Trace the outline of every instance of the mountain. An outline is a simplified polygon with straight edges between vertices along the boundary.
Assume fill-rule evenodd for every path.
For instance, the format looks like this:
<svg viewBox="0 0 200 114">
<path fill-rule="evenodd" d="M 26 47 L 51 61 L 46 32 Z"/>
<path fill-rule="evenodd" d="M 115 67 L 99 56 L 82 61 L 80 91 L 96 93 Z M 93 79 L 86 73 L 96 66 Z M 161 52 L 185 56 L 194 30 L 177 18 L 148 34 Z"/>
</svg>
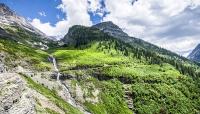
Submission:
<svg viewBox="0 0 200 114">
<path fill-rule="evenodd" d="M 198 107 L 198 101 L 195 101 L 200 97 L 193 99 L 194 95 L 200 95 L 198 88 L 200 87 L 199 82 L 200 71 L 198 65 L 187 59 L 165 49 L 160 48 L 152 44 L 136 38 L 129 36 L 125 33 L 116 25 L 111 22 L 105 22 L 89 27 L 77 25 L 70 28 L 63 40 L 65 43 L 64 47 L 53 50 L 52 53 L 57 60 L 60 71 L 64 80 L 72 80 L 75 87 L 85 88 L 78 92 L 83 93 L 92 93 L 85 95 L 85 98 L 79 96 L 77 99 L 82 100 L 89 111 L 93 113 L 115 113 L 119 114 L 136 113 L 140 114 L 149 113 L 189 113 L 190 111 L 193 113 L 198 113 L 200 109 Z M 102 102 L 96 102 L 93 98 L 92 102 L 87 100 L 90 95 L 98 99 Z M 73 94 L 79 95 L 74 92 L 79 89 L 75 89 Z M 93 93 L 98 93 L 98 91 L 102 91 L 98 95 Z"/>
<path fill-rule="evenodd" d="M 48 37 L 41 32 L 35 28 L 27 21 L 23 17 L 19 16 L 4 4 L 0 4 L 0 84 L 0 91 L 0 114 L 34 114 L 38 113 L 47 114 L 56 114 L 58 113 L 63 114 L 67 113 L 72 114 L 82 114 L 81 110 L 69 104 L 66 99 L 69 92 L 65 91 L 67 89 L 56 82 L 58 81 L 51 81 L 49 83 L 47 79 L 52 80 L 51 76 L 54 74 L 53 65 L 49 60 L 49 53 L 43 51 L 57 46 L 57 42 L 48 39 Z M 48 84 L 48 87 L 45 85 Z M 57 89 L 58 91 L 54 91 Z"/>
<path fill-rule="evenodd" d="M 24 18 L 20 16 L 19 16 L 7 6 L 4 4 L 0 3 L 0 23 L 1 27 L 5 27 L 3 26 L 7 25 L 12 26 L 10 25 L 17 26 L 18 26 L 24 29 L 34 33 L 38 34 L 42 36 L 44 36 L 46 35 L 34 27 Z"/>
<path fill-rule="evenodd" d="M 200 90 L 200 69 L 197 64 L 187 59 L 167 50 L 158 47 L 150 43 L 144 41 L 140 39 L 128 36 L 121 28 L 111 22 L 105 22 L 89 27 L 77 25 L 71 27 L 66 35 L 60 42 L 66 43 L 61 46 L 56 46 L 57 42 L 46 39 L 42 34 L 33 28 L 29 29 L 28 24 L 23 24 L 15 19 L 17 15 L 4 5 L 1 12 L 8 22 L 2 25 L 0 29 L 0 91 L 0 114 L 14 114 L 18 113 L 23 114 L 109 114 L 161 114 L 187 114 L 189 113 L 196 114 L 200 113 Z M 45 50 L 36 44 L 41 42 L 41 44 L 54 42 Z M 4 15 L 16 15 L 10 17 Z"/>
<path fill-rule="evenodd" d="M 93 26 L 88 28 L 81 26 L 74 26 L 70 28 L 68 34 L 61 40 L 63 41 L 67 44 L 70 43 L 74 43 L 74 37 L 77 37 L 77 31 L 80 30 L 79 33 L 82 29 L 89 30 L 93 30 L 97 31 L 100 30 L 102 32 L 111 36 L 116 39 L 117 39 L 134 47 L 135 48 L 146 51 L 156 53 L 157 55 L 161 55 L 165 57 L 165 58 L 179 60 L 177 61 L 182 61 L 190 63 L 192 62 L 190 61 L 184 57 L 181 56 L 168 50 L 161 48 L 155 45 L 138 38 L 132 37 L 127 34 L 128 33 L 123 32 L 123 30 L 112 22 L 110 21 L 106 22 L 104 22 L 94 25 Z M 88 32 L 91 33 L 92 33 L 92 31 Z M 81 34 L 84 35 L 84 33 Z M 88 36 L 87 34 L 86 37 Z M 98 30 L 96 30 L 97 28 Z M 82 37 L 81 35 L 80 37 Z"/>
<path fill-rule="evenodd" d="M 106 22 L 104 22 L 97 24 L 93 26 L 92 27 L 96 28 L 104 32 L 104 33 L 108 33 L 109 35 L 114 37 L 125 42 L 130 44 L 131 45 L 140 49 L 142 49 L 155 52 L 159 54 L 161 54 L 165 56 L 167 56 L 174 59 L 178 59 L 180 58 L 182 60 L 187 61 L 187 59 L 176 54 L 170 51 L 159 47 L 155 45 L 138 38 L 132 37 L 127 34 L 128 33 L 122 32 L 124 31 L 112 22 L 110 21 Z"/>
<path fill-rule="evenodd" d="M 107 33 L 112 36 L 128 42 L 129 41 L 131 40 L 128 40 L 128 34 L 122 31 L 122 29 L 120 28 L 112 22 L 110 21 L 106 22 L 104 22 L 97 24 L 91 27 L 97 28 L 106 33 Z"/>
<path fill-rule="evenodd" d="M 189 55 L 188 58 L 193 61 L 200 62 L 200 44 L 198 45 L 197 46 Z"/>
<path fill-rule="evenodd" d="M 5 39 L 8 39 L 13 40 L 19 43 L 30 45 L 34 47 L 38 47 L 44 49 L 50 48 L 49 47 L 50 44 L 55 43 L 43 33 L 39 30 L 34 27 L 24 18 L 18 15 L 7 6 L 5 4 L 1 3 L 0 4 L 0 36 Z"/>
</svg>

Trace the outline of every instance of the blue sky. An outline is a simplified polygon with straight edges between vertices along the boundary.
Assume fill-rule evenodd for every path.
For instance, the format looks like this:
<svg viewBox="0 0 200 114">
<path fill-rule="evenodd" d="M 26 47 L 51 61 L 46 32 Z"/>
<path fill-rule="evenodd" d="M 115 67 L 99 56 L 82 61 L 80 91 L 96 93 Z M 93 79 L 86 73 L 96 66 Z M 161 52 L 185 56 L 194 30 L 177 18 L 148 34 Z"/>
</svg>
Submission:
<svg viewBox="0 0 200 114">
<path fill-rule="evenodd" d="M 69 28 L 74 25 L 81 25 L 90 26 L 97 23 L 104 21 L 112 21 L 120 27 L 131 36 L 137 37 L 182 55 L 186 56 L 194 49 L 196 45 L 200 43 L 200 0 L 134 0 L 0 0 L 1 3 L 4 3 L 14 10 L 20 15 L 24 17 L 29 20 L 32 25 L 40 30 L 50 36 L 54 36 L 62 38 L 68 31 Z"/>
<path fill-rule="evenodd" d="M 76 24 L 81 24 L 90 26 L 91 25 L 99 23 L 102 21 L 103 17 L 110 13 L 106 11 L 101 10 L 105 8 L 105 4 L 103 0 L 99 0 L 98 8 L 93 9 L 92 7 L 90 8 L 88 7 L 86 12 L 78 11 L 74 10 L 75 11 L 70 11 L 70 13 L 68 16 L 68 11 L 65 10 L 68 4 L 67 5 L 63 6 L 62 5 L 64 4 L 65 0 L 0 0 L 1 3 L 4 3 L 17 13 L 18 15 L 22 16 L 28 20 L 34 26 L 39 29 L 43 32 L 50 36 L 53 36 L 61 38 L 62 37 L 66 34 L 68 29 L 72 26 Z M 93 0 L 83 0 L 85 1 L 85 5 L 91 6 L 95 5 L 94 8 L 98 4 L 94 4 Z M 83 7 L 82 3 L 77 6 L 77 5 L 75 1 L 72 2 L 74 3 L 68 3 L 73 5 L 71 5 L 72 9 L 76 9 L 76 7 Z M 70 20 L 69 19 L 67 19 L 72 17 L 73 13 L 77 14 L 76 15 L 77 20 L 72 22 L 66 22 Z M 86 17 L 88 14 L 88 19 L 80 19 Z M 79 22 L 78 21 L 78 19 L 83 20 Z M 78 14 L 74 13 L 76 12 L 80 12 Z M 83 15 L 81 13 L 85 14 L 81 17 L 79 16 Z M 78 10 L 82 10 L 83 9 L 79 8 Z"/>
<path fill-rule="evenodd" d="M 0 2 L 4 3 L 10 7 L 11 9 L 15 11 L 20 15 L 28 19 L 28 18 L 32 19 L 37 18 L 41 20 L 43 22 L 49 22 L 53 25 L 54 24 L 56 24 L 56 22 L 64 18 L 65 16 L 65 15 L 61 10 L 54 8 L 57 7 L 60 3 L 61 5 L 61 1 L 59 0 L 27 0 L 0 0 Z M 46 16 L 42 15 L 38 14 L 44 12 Z M 58 15 L 61 18 L 57 18 Z"/>
<path fill-rule="evenodd" d="M 59 21 L 65 19 L 67 15 L 67 14 L 63 12 L 59 9 L 55 8 L 63 2 L 60 0 L 0 0 L 1 3 L 5 3 L 7 5 L 18 14 L 26 18 L 27 19 L 32 19 L 36 18 L 40 19 L 40 21 L 44 23 L 48 22 L 53 26 Z M 93 24 L 95 24 L 101 22 L 102 18 L 102 17 L 92 12 L 88 11 L 88 13 Z M 101 2 L 103 8 L 105 6 L 104 3 L 105 2 Z M 90 4 L 89 0 L 88 3 Z M 105 14 L 103 15 L 106 15 L 106 11 Z"/>
</svg>

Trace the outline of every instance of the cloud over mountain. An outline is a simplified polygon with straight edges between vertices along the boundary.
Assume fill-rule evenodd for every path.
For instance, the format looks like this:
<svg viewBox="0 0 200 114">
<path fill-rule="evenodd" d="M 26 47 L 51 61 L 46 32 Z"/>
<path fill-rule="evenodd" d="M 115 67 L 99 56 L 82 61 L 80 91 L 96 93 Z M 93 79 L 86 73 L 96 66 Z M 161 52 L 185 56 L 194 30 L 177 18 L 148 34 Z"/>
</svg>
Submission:
<svg viewBox="0 0 200 114">
<path fill-rule="evenodd" d="M 32 24 L 39 29 L 49 35 L 54 36 L 62 36 L 67 33 L 69 27 L 76 24 L 85 25 L 92 25 L 93 21 L 98 17 L 100 21 L 112 21 L 118 25 L 126 32 L 130 35 L 137 37 L 158 45 L 185 56 L 200 42 L 200 32 L 199 34 L 200 26 L 199 27 L 200 21 L 198 20 L 200 16 L 200 0 L 146 0 L 85 0 L 81 0 L 77 1 L 71 0 L 62 0 L 62 4 L 57 7 L 61 10 L 66 14 L 66 18 L 58 22 L 53 26 L 49 23 L 43 23 L 38 19 L 33 19 Z"/>
<path fill-rule="evenodd" d="M 160 46 L 176 52 L 182 55 L 187 55 L 200 41 L 199 37 L 200 37 L 199 31 L 200 27 L 198 25 L 200 22 L 198 19 L 200 15 L 200 6 L 199 8 L 200 0 L 175 0 L 177 1 L 171 0 L 136 0 L 138 1 L 122 0 L 119 1 L 115 0 L 106 0 L 105 2 L 107 10 L 111 13 L 104 18 L 104 21 L 112 20 L 113 22 L 117 24 L 125 30 L 130 35 L 138 37 L 150 42 L 154 43 Z"/>
</svg>

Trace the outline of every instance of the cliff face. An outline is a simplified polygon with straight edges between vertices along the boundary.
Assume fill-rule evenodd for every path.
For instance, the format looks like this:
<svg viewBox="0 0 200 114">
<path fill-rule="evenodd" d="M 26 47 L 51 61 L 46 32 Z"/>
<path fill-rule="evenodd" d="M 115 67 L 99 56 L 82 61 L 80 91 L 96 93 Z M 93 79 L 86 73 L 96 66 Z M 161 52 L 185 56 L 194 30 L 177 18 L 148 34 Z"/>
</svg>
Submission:
<svg viewBox="0 0 200 114">
<path fill-rule="evenodd" d="M 20 16 L 4 4 L 0 3 L 0 38 L 3 39 L 7 39 L 12 40 L 21 44 L 25 44 L 33 47 L 40 48 L 44 50 L 49 48 L 49 47 L 54 45 L 55 47 L 57 44 L 57 42 L 53 41 L 52 38 L 51 38 L 47 36 L 42 32 L 30 24 L 24 17 Z"/>
<path fill-rule="evenodd" d="M 44 36 L 46 35 L 34 27 L 24 18 L 18 15 L 7 6 L 4 4 L 0 3 L 0 23 L 1 27 L 3 27 L 7 25 L 8 26 L 18 26 L 24 29 L 34 33 L 38 34 L 42 36 Z"/>
<path fill-rule="evenodd" d="M 193 61 L 200 62 L 200 44 L 189 54 L 188 58 Z"/>
<path fill-rule="evenodd" d="M 1 99 L 0 108 L 0 113 L 3 114 L 14 114 L 19 113 L 23 114 L 27 113 L 30 114 L 34 114 L 35 112 L 34 106 L 35 100 L 34 102 L 33 96 L 31 93 L 31 89 L 27 87 L 27 86 L 23 80 L 18 74 L 14 73 L 2 73 L 1 75 L 0 73 L 0 77 L 1 87 L 0 85 L 1 92 L 0 101 Z"/>
</svg>

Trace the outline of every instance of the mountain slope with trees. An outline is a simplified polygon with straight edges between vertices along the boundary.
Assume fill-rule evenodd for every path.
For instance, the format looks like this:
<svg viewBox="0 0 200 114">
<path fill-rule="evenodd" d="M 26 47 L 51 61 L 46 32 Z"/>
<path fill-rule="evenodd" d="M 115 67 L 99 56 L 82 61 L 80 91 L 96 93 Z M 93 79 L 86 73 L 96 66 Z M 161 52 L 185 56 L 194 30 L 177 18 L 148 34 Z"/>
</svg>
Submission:
<svg viewBox="0 0 200 114">
<path fill-rule="evenodd" d="M 89 27 L 77 25 L 70 28 L 66 36 L 60 42 L 64 42 L 64 46 L 58 46 L 58 42 L 53 41 L 48 39 L 28 24 L 21 23 L 22 18 L 16 19 L 16 15 L 5 5 L 1 5 L 0 12 L 5 16 L 3 21 L 7 20 L 9 24 L 2 24 L 0 31 L 0 69 L 2 78 L 0 80 L 2 83 L 0 94 L 1 98 L 5 98 L 0 105 L 0 113 L 10 113 L 19 110 L 27 112 L 54 114 L 60 113 L 73 114 L 81 113 L 102 114 L 131 114 L 135 113 L 140 114 L 153 114 L 157 113 L 166 114 L 170 113 L 181 114 L 196 114 L 200 113 L 200 77 L 200 72 L 198 64 L 167 50 L 158 47 L 142 40 L 129 36 L 125 33 L 116 25 L 111 22 L 105 22 Z M 71 105 L 69 100 L 69 96 L 77 104 Z M 31 107 L 27 106 L 22 106 L 26 103 L 32 104 Z M 21 93 L 14 96 L 11 93 Z M 14 21 L 14 26 L 11 22 Z M 47 46 L 49 48 L 43 48 Z M 2 22 L 1 17 L 0 22 Z M 28 97 L 23 97 L 28 95 Z"/>
<path fill-rule="evenodd" d="M 189 55 L 188 58 L 193 61 L 200 62 L 200 44 L 198 45 L 197 46 Z"/>
<path fill-rule="evenodd" d="M 154 48 L 144 47 L 147 45 L 140 45 L 140 43 L 133 45 L 136 42 L 126 42 L 94 27 L 73 26 L 69 31 L 64 40 L 66 44 L 63 48 L 52 50 L 53 54 L 57 59 L 60 70 L 65 78 L 66 76 L 73 81 L 72 87 L 78 85 L 85 89 L 84 94 L 87 99 L 87 93 L 93 93 L 97 88 L 101 92 L 98 97 L 101 102 L 95 103 L 86 100 L 84 103 L 92 112 L 97 113 L 103 111 L 107 113 L 129 113 L 128 108 L 134 112 L 139 114 L 148 113 L 199 113 L 199 93 L 200 95 L 199 86 L 199 68 L 197 64 L 164 49 L 159 48 L 153 45 L 152 46 Z M 94 85 L 88 87 L 88 83 L 92 83 Z M 148 43 L 148 47 L 152 44 Z M 146 44 L 141 41 L 141 44 Z M 159 49 L 161 51 L 155 51 Z"/>
</svg>

